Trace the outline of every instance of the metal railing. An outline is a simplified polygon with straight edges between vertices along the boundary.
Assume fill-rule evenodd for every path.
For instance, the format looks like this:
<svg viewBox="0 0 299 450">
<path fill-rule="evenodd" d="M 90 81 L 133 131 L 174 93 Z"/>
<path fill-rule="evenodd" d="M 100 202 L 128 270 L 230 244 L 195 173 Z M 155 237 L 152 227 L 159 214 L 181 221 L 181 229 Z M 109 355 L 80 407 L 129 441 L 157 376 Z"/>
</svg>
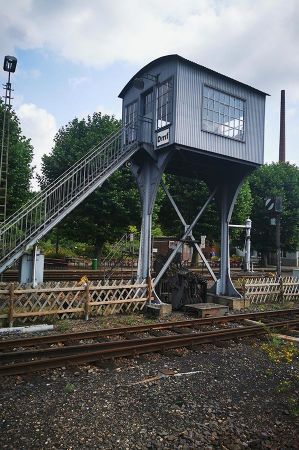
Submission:
<svg viewBox="0 0 299 450">
<path fill-rule="evenodd" d="M 127 135 L 138 129 L 136 124 L 129 124 L 110 136 L 103 142 L 91 149 L 92 150 L 42 191 L 35 196 L 22 208 L 4 222 L 0 228 L 0 273 L 17 259 L 29 247 L 34 244 L 69 213 L 126 161 L 131 157 L 138 147 L 137 139 L 128 142 Z"/>
<path fill-rule="evenodd" d="M 106 280 L 110 279 L 115 272 L 116 271 L 121 269 L 125 266 L 126 268 L 130 267 L 132 272 L 131 276 L 132 280 L 134 278 L 135 264 L 135 257 L 138 252 L 140 233 L 126 233 L 112 246 L 110 251 L 108 255 L 100 261 L 100 265 L 104 271 L 104 279 Z M 129 258 L 129 264 L 124 264 L 124 259 Z"/>
</svg>

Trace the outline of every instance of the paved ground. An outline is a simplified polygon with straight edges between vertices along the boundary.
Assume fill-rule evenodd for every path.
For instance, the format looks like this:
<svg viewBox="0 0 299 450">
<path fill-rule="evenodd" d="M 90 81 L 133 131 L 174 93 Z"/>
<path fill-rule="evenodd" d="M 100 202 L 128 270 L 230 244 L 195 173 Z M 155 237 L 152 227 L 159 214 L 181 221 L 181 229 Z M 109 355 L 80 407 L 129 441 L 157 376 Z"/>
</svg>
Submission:
<svg viewBox="0 0 299 450">
<path fill-rule="evenodd" d="M 299 361 L 295 359 L 292 363 L 273 363 L 260 348 L 261 340 L 248 340 L 235 343 L 225 343 L 220 347 L 206 346 L 194 351 L 183 349 L 163 354 L 151 355 L 133 360 L 118 361 L 105 367 L 88 366 L 77 368 L 61 369 L 25 377 L 8 378 L 1 380 L 0 415 L 1 448 L 18 450 L 51 449 L 77 450 L 82 449 L 207 449 L 227 449 L 236 450 L 245 448 L 266 449 L 299 449 L 298 415 L 299 407 L 296 403 L 299 391 Z M 159 372 L 166 369 L 179 376 L 160 376 Z"/>
</svg>

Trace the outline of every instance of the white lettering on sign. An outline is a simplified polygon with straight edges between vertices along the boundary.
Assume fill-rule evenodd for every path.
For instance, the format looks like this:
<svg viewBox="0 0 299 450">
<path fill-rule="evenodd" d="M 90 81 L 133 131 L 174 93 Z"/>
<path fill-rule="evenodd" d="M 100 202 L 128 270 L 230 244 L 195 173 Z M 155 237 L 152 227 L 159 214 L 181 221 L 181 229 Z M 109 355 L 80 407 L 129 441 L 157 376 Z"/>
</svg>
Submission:
<svg viewBox="0 0 299 450">
<path fill-rule="evenodd" d="M 157 133 L 157 147 L 165 144 L 169 143 L 169 129 L 167 129 L 162 131 L 161 131 Z"/>
</svg>

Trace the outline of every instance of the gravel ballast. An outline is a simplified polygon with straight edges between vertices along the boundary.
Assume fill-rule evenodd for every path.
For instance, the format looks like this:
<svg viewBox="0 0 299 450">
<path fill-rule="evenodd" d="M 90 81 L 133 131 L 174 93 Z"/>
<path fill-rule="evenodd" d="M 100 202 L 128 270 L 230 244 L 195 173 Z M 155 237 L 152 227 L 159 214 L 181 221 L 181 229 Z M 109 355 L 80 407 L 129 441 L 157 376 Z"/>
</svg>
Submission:
<svg viewBox="0 0 299 450">
<path fill-rule="evenodd" d="M 266 449 L 298 449 L 299 436 L 295 400 L 298 395 L 298 360 L 288 364 L 271 362 L 261 349 L 259 340 L 248 339 L 237 342 L 223 343 L 220 347 L 210 346 L 200 347 L 195 351 L 180 349 L 162 354 L 152 354 L 134 359 L 117 360 L 106 365 L 74 367 L 54 370 L 24 377 L 2 378 L 1 383 L 1 449 L 64 449 L 68 450 L 87 449 L 229 449 L 236 450 L 245 448 Z"/>
</svg>

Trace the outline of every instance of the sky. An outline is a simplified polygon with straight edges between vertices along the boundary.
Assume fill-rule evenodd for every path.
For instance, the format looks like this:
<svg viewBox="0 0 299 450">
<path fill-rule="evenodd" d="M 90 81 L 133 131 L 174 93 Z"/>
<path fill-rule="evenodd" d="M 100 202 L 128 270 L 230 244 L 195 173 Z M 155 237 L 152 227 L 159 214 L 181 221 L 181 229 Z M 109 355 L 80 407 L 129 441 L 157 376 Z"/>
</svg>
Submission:
<svg viewBox="0 0 299 450">
<path fill-rule="evenodd" d="M 161 56 L 174 53 L 243 82 L 270 94 L 266 102 L 265 146 L 265 162 L 278 161 L 280 93 L 281 89 L 286 90 L 286 159 L 299 166 L 299 0 L 79 0 L 0 0 L 0 59 L 7 55 L 15 55 L 18 60 L 16 72 L 12 75 L 13 95 L 13 106 L 20 120 L 23 134 L 31 140 L 34 147 L 34 163 L 39 173 L 42 154 L 49 154 L 53 146 L 53 139 L 58 129 L 76 117 L 82 118 L 97 111 L 121 117 L 121 103 L 118 94 L 127 82 L 139 69 L 152 60 Z M 0 82 L 6 82 L 6 72 L 0 71 Z"/>
</svg>

